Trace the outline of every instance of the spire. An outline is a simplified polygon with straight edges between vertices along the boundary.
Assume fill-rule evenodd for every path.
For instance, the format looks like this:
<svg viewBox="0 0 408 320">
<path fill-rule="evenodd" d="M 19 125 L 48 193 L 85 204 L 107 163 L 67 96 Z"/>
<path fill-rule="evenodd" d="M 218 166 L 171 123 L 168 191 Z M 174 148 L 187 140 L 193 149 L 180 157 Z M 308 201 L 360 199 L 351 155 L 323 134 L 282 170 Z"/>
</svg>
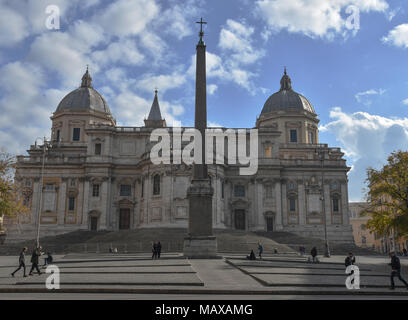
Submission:
<svg viewBox="0 0 408 320">
<path fill-rule="evenodd" d="M 207 22 L 204 22 L 202 18 L 201 19 L 199 22 L 195 22 L 199 24 L 200 24 L 200 30 L 199 35 L 200 39 L 199 40 L 198 45 L 205 45 L 204 41 L 203 40 L 204 33 L 202 28 L 203 24 L 207 24 Z"/>
<path fill-rule="evenodd" d="M 82 78 L 81 88 L 82 87 L 87 87 L 92 88 L 92 78 L 88 70 L 88 66 L 87 64 L 87 68 L 85 73 Z"/>
<path fill-rule="evenodd" d="M 289 76 L 287 74 L 286 65 L 284 68 L 284 73 L 283 77 L 282 77 L 280 82 L 281 86 L 280 91 L 285 90 L 292 90 L 291 80 Z"/>
<path fill-rule="evenodd" d="M 158 99 L 158 91 L 159 90 L 155 89 L 155 94 L 153 102 L 147 119 L 145 119 L 145 126 L 148 127 L 165 127 L 166 125 L 165 120 L 161 118 L 161 113 L 159 104 Z"/>
</svg>

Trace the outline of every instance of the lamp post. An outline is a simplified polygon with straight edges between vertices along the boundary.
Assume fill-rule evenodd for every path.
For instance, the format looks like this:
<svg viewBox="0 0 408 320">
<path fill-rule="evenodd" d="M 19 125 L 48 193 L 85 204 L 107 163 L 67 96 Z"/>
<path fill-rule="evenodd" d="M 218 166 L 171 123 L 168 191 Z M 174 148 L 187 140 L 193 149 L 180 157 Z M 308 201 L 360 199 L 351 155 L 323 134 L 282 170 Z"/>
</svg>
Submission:
<svg viewBox="0 0 408 320">
<path fill-rule="evenodd" d="M 40 186 L 40 193 L 39 206 L 37 212 L 37 227 L 36 241 L 36 245 L 37 249 L 39 246 L 40 226 L 40 220 L 42 207 L 43 189 L 43 179 L 45 163 L 45 156 L 48 149 L 51 145 L 50 141 L 47 141 L 45 137 L 43 138 L 37 138 L 35 141 L 35 146 L 37 146 L 37 140 L 42 140 L 43 143 L 42 148 L 43 152 L 42 163 L 41 171 Z"/>
<path fill-rule="evenodd" d="M 324 257 L 330 257 L 330 253 L 329 246 L 327 230 L 327 222 L 325 208 L 324 186 L 324 162 L 325 150 L 323 149 L 323 145 L 321 145 L 317 150 L 316 148 L 316 153 L 319 155 L 321 163 L 321 179 L 322 183 L 321 188 L 321 195 L 320 199 L 322 202 L 322 209 L 324 225 L 325 249 Z"/>
</svg>

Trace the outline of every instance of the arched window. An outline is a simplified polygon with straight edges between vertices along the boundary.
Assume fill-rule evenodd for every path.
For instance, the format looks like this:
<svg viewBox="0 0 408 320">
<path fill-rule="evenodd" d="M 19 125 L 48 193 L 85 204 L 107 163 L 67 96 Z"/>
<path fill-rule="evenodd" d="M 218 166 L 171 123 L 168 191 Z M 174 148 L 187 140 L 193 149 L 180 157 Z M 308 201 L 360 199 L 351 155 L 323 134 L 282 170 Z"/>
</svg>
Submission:
<svg viewBox="0 0 408 320">
<path fill-rule="evenodd" d="M 157 174 L 153 177 L 153 195 L 160 195 L 160 176 L 161 175 Z"/>
</svg>

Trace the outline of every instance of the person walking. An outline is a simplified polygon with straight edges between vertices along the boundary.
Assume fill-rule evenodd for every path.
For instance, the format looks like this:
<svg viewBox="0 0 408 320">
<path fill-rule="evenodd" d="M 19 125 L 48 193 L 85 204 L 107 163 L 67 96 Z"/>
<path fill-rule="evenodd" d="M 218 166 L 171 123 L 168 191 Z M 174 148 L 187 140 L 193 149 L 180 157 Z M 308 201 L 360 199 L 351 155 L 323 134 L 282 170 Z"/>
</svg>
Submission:
<svg viewBox="0 0 408 320">
<path fill-rule="evenodd" d="M 39 257 L 40 257 L 42 253 L 41 252 L 41 246 L 35 249 L 34 249 L 31 257 L 31 261 L 32 265 L 29 273 L 29 277 L 30 276 L 34 275 L 32 273 L 35 268 L 40 276 L 42 274 L 40 270 L 38 265 L 39 263 Z"/>
<path fill-rule="evenodd" d="M 391 288 L 389 289 L 394 290 L 395 288 L 394 277 L 397 276 L 400 281 L 403 282 L 407 289 L 408 289 L 408 283 L 402 278 L 401 273 L 401 267 L 400 260 L 395 254 L 395 252 L 390 252 L 389 256 L 391 259 L 391 263 L 389 263 L 392 269 L 390 278 L 391 280 Z"/>
<path fill-rule="evenodd" d="M 247 259 L 252 260 L 256 260 L 256 258 L 253 250 L 252 248 L 249 256 L 247 256 Z"/>
<path fill-rule="evenodd" d="M 11 274 L 12 277 L 14 277 L 14 274 L 22 268 L 23 268 L 24 274 L 24 275 L 22 276 L 27 277 L 26 272 L 25 258 L 25 254 L 27 251 L 28 250 L 27 247 L 24 247 L 20 253 L 19 258 L 19 267 L 12 273 Z"/>
<path fill-rule="evenodd" d="M 264 250 L 262 245 L 260 241 L 258 243 L 258 254 L 260 258 L 261 259 L 262 259 L 262 255 L 263 251 Z"/>
<path fill-rule="evenodd" d="M 152 259 L 155 259 L 157 255 L 157 244 L 154 242 L 152 245 Z"/>
<path fill-rule="evenodd" d="M 161 250 L 162 247 L 160 241 L 157 243 L 157 258 L 160 258 Z"/>
<path fill-rule="evenodd" d="M 311 251 L 312 261 L 313 262 L 317 262 L 317 257 L 316 259 L 317 255 L 317 251 L 316 247 L 313 247 Z"/>
</svg>

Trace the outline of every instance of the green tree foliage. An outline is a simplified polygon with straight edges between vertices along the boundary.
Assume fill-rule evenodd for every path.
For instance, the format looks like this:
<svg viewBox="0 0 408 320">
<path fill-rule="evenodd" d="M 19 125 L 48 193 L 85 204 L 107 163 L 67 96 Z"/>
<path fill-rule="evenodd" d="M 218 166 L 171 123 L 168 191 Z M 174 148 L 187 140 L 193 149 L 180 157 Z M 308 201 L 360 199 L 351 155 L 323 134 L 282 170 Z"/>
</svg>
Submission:
<svg viewBox="0 0 408 320">
<path fill-rule="evenodd" d="M 367 168 L 367 179 L 368 187 L 367 198 L 369 205 L 363 212 L 364 215 L 370 215 L 371 219 L 367 222 L 367 227 L 381 236 L 390 234 L 394 230 L 398 236 L 408 235 L 408 152 L 398 151 L 392 153 L 387 160 L 387 164 L 382 167 L 379 171 L 372 168 Z"/>
<path fill-rule="evenodd" d="M 17 216 L 18 214 L 26 212 L 28 210 L 23 204 L 20 190 L 20 186 L 14 181 L 13 176 L 14 178 L 15 159 L 13 156 L 1 150 L 0 151 L 0 217 L 8 216 L 10 217 Z"/>
</svg>

